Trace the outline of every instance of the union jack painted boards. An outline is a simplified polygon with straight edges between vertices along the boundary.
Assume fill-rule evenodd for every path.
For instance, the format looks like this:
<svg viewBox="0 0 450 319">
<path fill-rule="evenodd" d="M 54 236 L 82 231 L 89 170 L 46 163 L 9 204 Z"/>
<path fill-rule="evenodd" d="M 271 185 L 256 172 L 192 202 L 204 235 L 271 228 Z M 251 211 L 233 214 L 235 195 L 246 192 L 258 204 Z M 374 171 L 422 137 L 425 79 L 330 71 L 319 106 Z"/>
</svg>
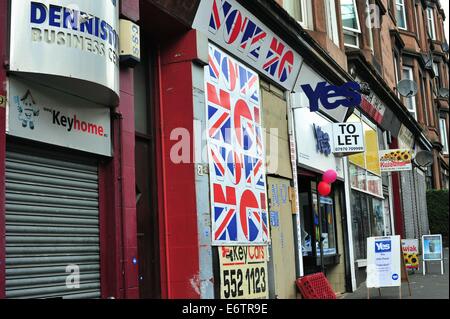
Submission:
<svg viewBox="0 0 450 319">
<path fill-rule="evenodd" d="M 258 74 L 235 60 L 213 45 L 209 43 L 209 66 L 205 67 L 208 152 L 211 197 L 212 229 L 213 245 L 255 245 L 266 244 L 269 240 L 265 167 L 265 155 L 261 123 L 260 95 Z"/>
</svg>

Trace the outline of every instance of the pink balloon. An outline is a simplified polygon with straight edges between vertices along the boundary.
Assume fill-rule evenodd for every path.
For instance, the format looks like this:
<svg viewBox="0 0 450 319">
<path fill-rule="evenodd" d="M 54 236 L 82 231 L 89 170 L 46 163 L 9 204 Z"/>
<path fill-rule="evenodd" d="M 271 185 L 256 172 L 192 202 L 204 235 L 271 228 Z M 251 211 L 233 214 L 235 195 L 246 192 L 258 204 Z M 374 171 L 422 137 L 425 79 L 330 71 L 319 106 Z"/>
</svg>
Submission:
<svg viewBox="0 0 450 319">
<path fill-rule="evenodd" d="M 322 181 L 323 181 L 330 184 L 335 182 L 337 178 L 337 172 L 335 170 L 331 169 L 329 170 L 328 170 L 323 174 Z"/>
<path fill-rule="evenodd" d="M 323 181 L 321 181 L 318 185 L 318 191 L 321 196 L 328 196 L 331 192 L 331 185 Z"/>
</svg>

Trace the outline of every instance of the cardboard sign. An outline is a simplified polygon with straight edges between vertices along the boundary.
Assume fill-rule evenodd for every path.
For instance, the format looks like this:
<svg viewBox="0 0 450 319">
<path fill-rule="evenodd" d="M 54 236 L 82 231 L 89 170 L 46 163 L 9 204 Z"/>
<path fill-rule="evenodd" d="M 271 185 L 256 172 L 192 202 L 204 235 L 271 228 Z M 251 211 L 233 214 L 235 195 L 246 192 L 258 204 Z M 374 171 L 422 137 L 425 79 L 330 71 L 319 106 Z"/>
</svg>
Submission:
<svg viewBox="0 0 450 319">
<path fill-rule="evenodd" d="M 419 240 L 417 239 L 404 239 L 401 241 L 402 245 L 402 250 L 406 268 L 408 269 L 412 269 L 417 270 L 419 267 L 419 257 L 418 259 L 419 251 Z"/>
<path fill-rule="evenodd" d="M 265 246 L 243 246 L 223 247 L 218 247 L 220 266 L 220 293 L 221 299 L 268 299 L 267 251 Z"/>
<path fill-rule="evenodd" d="M 422 238 L 423 255 L 423 259 L 424 261 L 435 260 L 442 260 L 442 236 L 440 235 L 424 235 Z"/>
<path fill-rule="evenodd" d="M 333 123 L 333 153 L 342 155 L 343 156 L 358 153 L 362 153 L 365 151 L 364 136 L 364 132 L 362 122 L 356 123 Z"/>
<path fill-rule="evenodd" d="M 412 154 L 411 150 L 405 149 L 396 149 L 392 150 L 385 150 L 379 151 L 379 157 L 381 172 L 405 171 L 412 170 Z"/>
<path fill-rule="evenodd" d="M 400 236 L 388 236 L 384 237 L 369 237 L 367 240 L 367 287 L 370 288 L 393 287 L 399 287 L 401 284 L 401 271 Z"/>
</svg>

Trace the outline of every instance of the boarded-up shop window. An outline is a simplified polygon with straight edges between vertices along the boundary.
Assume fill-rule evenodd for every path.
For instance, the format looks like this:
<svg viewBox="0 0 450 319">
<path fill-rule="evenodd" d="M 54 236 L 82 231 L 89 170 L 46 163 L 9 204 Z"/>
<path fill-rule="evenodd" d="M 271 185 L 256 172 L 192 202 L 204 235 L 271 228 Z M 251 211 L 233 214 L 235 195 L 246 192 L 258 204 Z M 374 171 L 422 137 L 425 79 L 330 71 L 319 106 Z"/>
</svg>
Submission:
<svg viewBox="0 0 450 319">
<path fill-rule="evenodd" d="M 292 170 L 290 156 L 288 129 L 287 110 L 287 103 L 284 97 L 284 92 L 270 84 L 269 84 L 261 80 L 262 110 L 262 125 L 265 130 L 264 141 L 265 143 L 267 174 L 271 174 L 280 176 L 291 179 L 292 177 Z"/>
</svg>

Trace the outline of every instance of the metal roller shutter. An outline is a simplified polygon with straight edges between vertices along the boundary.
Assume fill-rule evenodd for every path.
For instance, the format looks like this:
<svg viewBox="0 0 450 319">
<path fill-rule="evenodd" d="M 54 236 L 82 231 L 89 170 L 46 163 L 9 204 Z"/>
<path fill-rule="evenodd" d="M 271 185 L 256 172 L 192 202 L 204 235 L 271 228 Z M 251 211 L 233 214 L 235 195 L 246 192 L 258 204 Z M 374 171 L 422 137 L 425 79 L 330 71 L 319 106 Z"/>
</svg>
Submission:
<svg viewBox="0 0 450 319">
<path fill-rule="evenodd" d="M 98 172 L 96 162 L 92 161 L 58 158 L 57 154 L 44 154 L 33 149 L 8 149 L 6 159 L 6 298 L 100 298 L 99 221 L 98 200 Z M 71 273 L 67 265 L 75 265 L 79 266 L 80 282 L 79 288 L 69 288 L 65 283 Z"/>
</svg>

